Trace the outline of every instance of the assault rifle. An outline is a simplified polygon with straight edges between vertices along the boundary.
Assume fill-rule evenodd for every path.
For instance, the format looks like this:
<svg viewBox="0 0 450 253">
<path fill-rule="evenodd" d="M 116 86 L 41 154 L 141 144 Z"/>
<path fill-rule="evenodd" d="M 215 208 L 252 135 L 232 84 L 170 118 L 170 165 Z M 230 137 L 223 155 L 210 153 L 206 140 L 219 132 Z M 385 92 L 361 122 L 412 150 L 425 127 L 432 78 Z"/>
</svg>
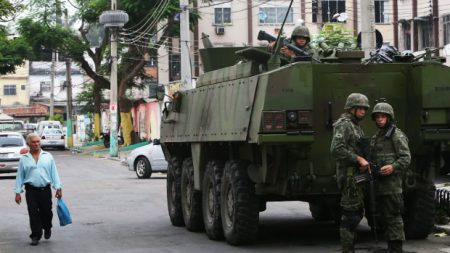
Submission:
<svg viewBox="0 0 450 253">
<path fill-rule="evenodd" d="M 288 40 L 284 39 L 283 41 L 282 39 L 283 46 L 285 46 L 291 50 L 295 52 L 296 55 L 301 56 L 309 56 L 311 55 L 307 52 L 301 49 L 296 46 L 291 44 Z M 268 42 L 272 42 L 276 41 L 276 37 L 273 36 L 269 34 L 264 31 L 260 30 L 257 38 L 259 40 L 267 40 Z"/>
<path fill-rule="evenodd" d="M 372 226 L 371 226 L 376 242 L 378 242 L 377 229 L 377 218 L 378 216 L 376 208 L 376 195 L 375 182 L 376 178 L 380 172 L 380 166 L 374 163 L 370 162 L 369 156 L 370 148 L 370 142 L 368 138 L 362 138 L 358 141 L 358 145 L 361 151 L 361 156 L 369 162 L 369 169 L 364 172 L 359 174 L 355 176 L 356 183 L 368 182 L 368 190 L 370 210 L 372 218 Z"/>
</svg>

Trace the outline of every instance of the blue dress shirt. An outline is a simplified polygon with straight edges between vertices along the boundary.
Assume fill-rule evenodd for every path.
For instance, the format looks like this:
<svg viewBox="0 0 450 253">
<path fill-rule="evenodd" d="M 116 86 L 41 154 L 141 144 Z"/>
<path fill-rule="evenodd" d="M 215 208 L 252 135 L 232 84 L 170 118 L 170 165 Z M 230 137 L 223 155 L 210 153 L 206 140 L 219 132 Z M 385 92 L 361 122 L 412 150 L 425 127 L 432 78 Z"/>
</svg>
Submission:
<svg viewBox="0 0 450 253">
<path fill-rule="evenodd" d="M 24 155 L 20 158 L 18 172 L 17 170 L 15 193 L 23 193 L 23 185 L 27 183 L 35 187 L 44 187 L 52 183 L 53 189 L 61 189 L 62 186 L 60 181 L 55 163 L 53 156 L 49 153 L 41 149 L 37 163 L 31 153 Z"/>
</svg>

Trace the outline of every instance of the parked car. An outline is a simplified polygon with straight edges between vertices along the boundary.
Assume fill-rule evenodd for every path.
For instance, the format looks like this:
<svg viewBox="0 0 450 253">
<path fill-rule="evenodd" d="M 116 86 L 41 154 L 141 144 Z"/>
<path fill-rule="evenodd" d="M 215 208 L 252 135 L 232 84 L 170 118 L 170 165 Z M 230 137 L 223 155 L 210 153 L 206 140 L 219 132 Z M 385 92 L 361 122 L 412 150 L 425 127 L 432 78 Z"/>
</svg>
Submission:
<svg viewBox="0 0 450 253">
<path fill-rule="evenodd" d="M 26 136 L 27 132 L 26 128 L 25 130 L 25 125 L 23 121 L 17 120 L 0 120 L 0 132 L 11 132 L 9 131 L 21 133 L 24 136 Z"/>
<path fill-rule="evenodd" d="M 63 129 L 62 124 L 58 121 L 40 121 L 37 126 L 36 132 L 38 133 L 36 134 L 42 135 L 42 134 L 44 130 L 49 128 L 58 129 L 62 131 Z"/>
<path fill-rule="evenodd" d="M 6 173 L 17 172 L 20 156 L 28 153 L 28 148 L 25 139 L 21 133 L 13 132 L 0 132 L 0 173 Z"/>
<path fill-rule="evenodd" d="M 154 142 L 144 146 L 137 148 L 130 152 L 126 159 L 128 167 L 130 171 L 135 171 L 138 178 L 141 179 L 145 178 L 149 178 L 153 172 L 166 172 L 168 164 L 163 154 L 161 146 L 159 145 L 159 141 L 154 141 Z"/>
<path fill-rule="evenodd" d="M 53 147 L 58 148 L 62 150 L 65 150 L 65 136 L 62 131 L 62 130 L 55 128 L 45 128 L 42 133 L 41 136 L 41 146 L 42 148 Z"/>
</svg>

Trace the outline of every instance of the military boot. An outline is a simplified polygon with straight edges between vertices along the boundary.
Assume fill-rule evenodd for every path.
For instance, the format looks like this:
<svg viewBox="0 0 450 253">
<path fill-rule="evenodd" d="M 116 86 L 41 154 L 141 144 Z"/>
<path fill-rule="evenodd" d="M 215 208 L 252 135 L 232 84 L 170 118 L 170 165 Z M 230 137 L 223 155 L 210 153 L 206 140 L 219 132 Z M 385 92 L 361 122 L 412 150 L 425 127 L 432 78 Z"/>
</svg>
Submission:
<svg viewBox="0 0 450 253">
<path fill-rule="evenodd" d="M 388 241 L 388 253 L 401 253 L 403 252 L 402 247 L 402 241 L 398 240 L 393 240 L 395 241 Z"/>
</svg>

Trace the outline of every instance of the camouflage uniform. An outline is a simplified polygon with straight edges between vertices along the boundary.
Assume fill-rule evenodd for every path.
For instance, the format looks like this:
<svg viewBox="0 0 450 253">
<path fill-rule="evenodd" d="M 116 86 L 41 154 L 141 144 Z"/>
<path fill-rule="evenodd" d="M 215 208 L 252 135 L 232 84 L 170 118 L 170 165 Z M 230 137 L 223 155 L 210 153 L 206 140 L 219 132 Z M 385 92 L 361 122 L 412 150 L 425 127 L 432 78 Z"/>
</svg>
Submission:
<svg viewBox="0 0 450 253">
<path fill-rule="evenodd" d="M 359 119 L 347 111 L 333 124 L 334 128 L 330 151 L 332 155 L 337 161 L 336 172 L 338 185 L 341 191 L 341 199 L 340 204 L 342 208 L 342 213 L 340 231 L 340 236 L 343 252 L 352 252 L 356 236 L 355 230 L 363 216 L 364 198 L 364 191 L 362 183 L 357 185 L 354 177 L 358 172 L 359 168 L 356 155 L 361 154 L 358 144 L 359 140 L 365 135 L 358 123 Z M 367 97 L 361 94 L 355 93 L 351 93 L 348 98 L 344 109 L 348 110 L 359 106 L 369 108 L 369 103 Z"/>
<path fill-rule="evenodd" d="M 405 239 L 402 216 L 403 209 L 402 184 L 403 175 L 410 163 L 411 157 L 408 145 L 408 140 L 405 134 L 393 124 L 394 119 L 394 112 L 392 107 L 386 103 L 378 103 L 374 108 L 372 115 L 373 120 L 377 113 L 383 113 L 389 116 L 388 122 L 384 128 L 378 130 L 371 140 L 371 161 L 381 167 L 385 165 L 392 165 L 394 170 L 392 174 L 385 176 L 377 176 L 377 207 L 380 217 L 379 222 L 384 231 L 385 238 L 388 242 L 388 252 L 402 252 L 402 243 Z"/>
</svg>

